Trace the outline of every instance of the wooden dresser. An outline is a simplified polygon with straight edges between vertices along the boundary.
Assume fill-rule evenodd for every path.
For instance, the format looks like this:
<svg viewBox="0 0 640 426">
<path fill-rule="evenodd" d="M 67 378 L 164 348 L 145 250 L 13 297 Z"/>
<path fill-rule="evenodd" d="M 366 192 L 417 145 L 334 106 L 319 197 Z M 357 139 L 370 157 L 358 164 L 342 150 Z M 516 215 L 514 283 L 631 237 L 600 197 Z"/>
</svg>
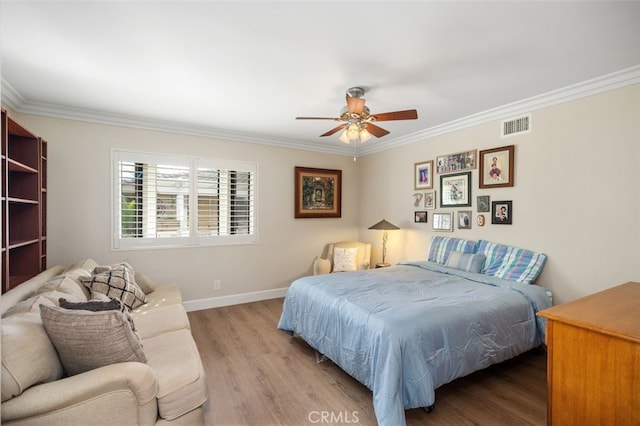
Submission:
<svg viewBox="0 0 640 426">
<path fill-rule="evenodd" d="M 547 318 L 548 372 L 548 425 L 578 425 L 582 426 L 597 425 L 640 425 L 640 283 L 630 282 L 577 300 L 541 311 L 537 314 Z"/>
</svg>

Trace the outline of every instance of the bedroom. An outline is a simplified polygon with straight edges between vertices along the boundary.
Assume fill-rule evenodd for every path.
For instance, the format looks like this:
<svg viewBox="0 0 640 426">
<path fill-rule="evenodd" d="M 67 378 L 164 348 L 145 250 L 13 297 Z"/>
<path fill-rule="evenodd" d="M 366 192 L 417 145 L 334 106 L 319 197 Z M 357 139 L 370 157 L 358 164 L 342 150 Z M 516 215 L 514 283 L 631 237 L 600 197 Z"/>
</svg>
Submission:
<svg viewBox="0 0 640 426">
<path fill-rule="evenodd" d="M 2 102 L 17 120 L 50 142 L 48 263 L 65 264 L 90 256 L 108 264 L 124 259 L 164 281 L 179 283 L 188 309 L 199 309 L 283 296 L 292 280 L 310 274 L 312 261 L 329 241 L 362 240 L 373 245 L 373 262 L 380 261 L 380 235 L 366 228 L 384 218 L 401 227 L 398 233 L 390 233 L 388 262 L 425 259 L 432 234 L 430 210 L 427 224 L 414 223 L 413 166 L 417 162 L 472 149 L 484 150 L 512 144 L 516 146 L 515 187 L 479 191 L 477 187 L 477 170 L 472 170 L 473 196 L 488 195 L 494 200 L 512 200 L 515 217 L 512 226 L 487 225 L 466 230 L 455 229 L 450 235 L 473 239 L 482 238 L 545 252 L 550 257 L 538 281 L 553 292 L 555 302 L 565 302 L 627 281 L 640 280 L 640 232 L 635 222 L 640 205 L 637 186 L 640 176 L 636 163 L 640 150 L 638 42 L 637 33 L 638 8 L 633 3 L 630 23 L 636 37 L 626 40 L 627 56 L 597 74 L 499 104 L 496 115 L 485 114 L 490 108 L 467 112 L 460 123 L 446 123 L 408 143 L 380 140 L 380 150 L 366 153 L 366 145 L 355 163 L 350 148 L 340 153 L 256 143 L 248 135 L 245 142 L 214 135 L 128 125 L 69 116 L 63 107 L 37 111 L 38 105 L 7 90 L 5 81 L 21 92 L 8 74 L 12 62 L 3 56 Z M 110 248 L 110 155 L 114 147 L 146 152 L 200 155 L 256 161 L 260 166 L 259 243 L 254 245 L 116 252 Z M 343 209 L 341 219 L 293 219 L 293 170 L 295 166 L 341 169 L 343 174 Z M 312 106 L 315 100 L 305 94 L 293 105 L 287 124 L 306 136 L 319 134 L 315 127 L 293 122 L 295 115 L 331 113 L 342 105 L 344 88 L 366 82 L 339 79 L 314 92 L 325 97 L 328 90 L 339 102 L 325 112 Z M 504 139 L 499 136 L 500 121 L 524 112 L 532 112 L 532 132 Z M 601 62 L 601 46 L 593 46 L 590 61 Z M 389 124 L 392 139 L 403 127 Z M 405 105 L 390 104 L 385 110 L 403 109 Z M 255 98 L 260 110 L 270 106 Z M 418 110 L 426 118 L 436 111 Z M 171 101 L 178 110 L 182 105 L 178 98 Z M 213 288 L 216 279 L 221 283 L 219 291 Z M 3 2 L 3 24 L 8 5 Z M 610 34 L 616 44 L 621 34 Z M 408 98 L 406 107 L 413 107 L 413 100 Z M 625 69 L 622 75 L 610 74 Z"/>
</svg>

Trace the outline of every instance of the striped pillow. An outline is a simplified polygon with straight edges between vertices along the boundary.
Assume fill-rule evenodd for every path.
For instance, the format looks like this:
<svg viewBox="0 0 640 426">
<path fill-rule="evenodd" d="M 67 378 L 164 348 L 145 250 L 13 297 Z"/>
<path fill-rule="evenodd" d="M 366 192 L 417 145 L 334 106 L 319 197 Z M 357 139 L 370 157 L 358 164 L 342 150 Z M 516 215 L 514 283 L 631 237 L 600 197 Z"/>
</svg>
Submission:
<svg viewBox="0 0 640 426">
<path fill-rule="evenodd" d="M 471 254 L 454 251 L 450 253 L 450 254 L 445 266 L 456 269 L 464 271 L 476 273 L 480 273 L 485 260 L 485 256 L 481 254 Z"/>
<path fill-rule="evenodd" d="M 445 265 L 451 252 L 455 251 L 465 253 L 474 253 L 476 245 L 476 241 L 449 237 L 434 236 L 432 238 L 427 261 L 435 262 L 444 265 Z"/>
<path fill-rule="evenodd" d="M 546 261 L 546 255 L 519 248 L 495 243 L 483 240 L 479 240 L 476 253 L 486 255 L 486 260 L 481 272 L 484 274 L 522 283 L 528 284 L 533 282 L 540 273 Z"/>
</svg>

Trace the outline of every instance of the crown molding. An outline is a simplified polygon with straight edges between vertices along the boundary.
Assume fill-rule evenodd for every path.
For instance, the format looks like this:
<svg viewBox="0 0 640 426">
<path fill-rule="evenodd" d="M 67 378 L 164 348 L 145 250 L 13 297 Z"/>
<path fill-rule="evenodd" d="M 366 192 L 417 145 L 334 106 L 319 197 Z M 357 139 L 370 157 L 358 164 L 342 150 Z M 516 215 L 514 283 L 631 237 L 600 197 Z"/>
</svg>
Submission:
<svg viewBox="0 0 640 426">
<path fill-rule="evenodd" d="M 582 98 L 628 86 L 640 83 L 640 65 L 638 65 L 572 85 L 474 114 L 401 137 L 396 138 L 385 142 L 384 146 L 377 145 L 365 146 L 358 152 L 359 156 L 369 155 L 375 153 L 429 139 L 496 120 L 501 120 Z"/>
<path fill-rule="evenodd" d="M 404 136 L 364 145 L 357 148 L 357 153 L 350 145 L 335 146 L 290 140 L 277 139 L 251 133 L 235 132 L 212 128 L 136 117 L 28 101 L 8 82 L 2 77 L 1 84 L 2 104 L 15 112 L 96 123 L 172 133 L 215 138 L 246 143 L 252 143 L 294 149 L 360 157 L 425 140 L 496 120 L 500 120 L 608 91 L 640 83 L 640 65 L 638 65 L 535 96 L 471 115 Z"/>
</svg>

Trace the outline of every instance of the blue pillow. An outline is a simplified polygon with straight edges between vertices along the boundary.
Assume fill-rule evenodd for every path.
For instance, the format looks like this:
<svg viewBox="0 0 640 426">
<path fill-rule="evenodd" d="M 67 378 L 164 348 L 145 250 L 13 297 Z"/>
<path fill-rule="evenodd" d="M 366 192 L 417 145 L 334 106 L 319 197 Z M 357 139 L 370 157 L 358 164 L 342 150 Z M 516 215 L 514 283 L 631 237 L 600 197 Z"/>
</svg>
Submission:
<svg viewBox="0 0 640 426">
<path fill-rule="evenodd" d="M 456 269 L 464 271 L 476 273 L 480 273 L 485 261 L 485 255 L 481 254 L 471 254 L 454 251 L 450 253 L 450 254 L 445 266 Z"/>
<path fill-rule="evenodd" d="M 509 280 L 528 284 L 533 282 L 540 273 L 546 261 L 546 255 L 542 253 L 538 253 L 520 248 L 490 242 L 483 240 L 479 240 L 476 253 L 485 255 L 486 259 L 481 272 L 484 274 Z"/>
<path fill-rule="evenodd" d="M 476 245 L 476 241 L 449 237 L 433 236 L 431 242 L 431 244 L 427 260 L 433 262 L 445 265 L 451 252 L 456 251 L 464 253 L 474 253 Z"/>
</svg>

